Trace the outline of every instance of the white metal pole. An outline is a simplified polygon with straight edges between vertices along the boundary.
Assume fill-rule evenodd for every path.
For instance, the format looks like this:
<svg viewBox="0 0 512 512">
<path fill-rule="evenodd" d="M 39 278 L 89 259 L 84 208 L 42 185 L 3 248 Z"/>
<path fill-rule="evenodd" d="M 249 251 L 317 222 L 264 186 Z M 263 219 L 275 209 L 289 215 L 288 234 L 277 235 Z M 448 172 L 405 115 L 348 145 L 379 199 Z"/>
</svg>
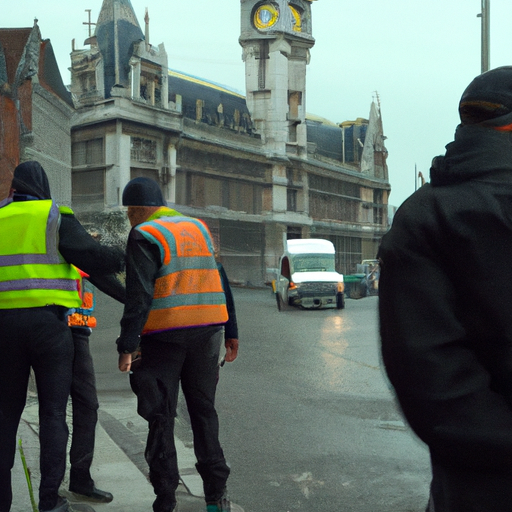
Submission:
<svg viewBox="0 0 512 512">
<path fill-rule="evenodd" d="M 482 11 L 479 17 L 481 17 L 481 72 L 484 73 L 490 69 L 490 0 L 481 0 L 481 7 Z"/>
</svg>

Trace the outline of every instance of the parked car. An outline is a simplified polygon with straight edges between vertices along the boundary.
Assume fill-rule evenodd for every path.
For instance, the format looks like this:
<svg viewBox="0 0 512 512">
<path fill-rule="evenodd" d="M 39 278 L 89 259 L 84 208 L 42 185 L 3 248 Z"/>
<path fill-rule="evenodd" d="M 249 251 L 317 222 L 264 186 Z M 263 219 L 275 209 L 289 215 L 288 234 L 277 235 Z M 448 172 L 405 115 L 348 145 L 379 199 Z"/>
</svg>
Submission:
<svg viewBox="0 0 512 512">
<path fill-rule="evenodd" d="M 335 249 L 333 243 L 324 239 L 296 239 L 287 241 L 285 251 L 280 259 L 278 273 L 274 286 L 278 310 L 282 310 L 287 306 L 295 306 L 305 308 L 333 308 L 344 309 L 345 303 L 343 275 L 335 271 Z"/>
</svg>

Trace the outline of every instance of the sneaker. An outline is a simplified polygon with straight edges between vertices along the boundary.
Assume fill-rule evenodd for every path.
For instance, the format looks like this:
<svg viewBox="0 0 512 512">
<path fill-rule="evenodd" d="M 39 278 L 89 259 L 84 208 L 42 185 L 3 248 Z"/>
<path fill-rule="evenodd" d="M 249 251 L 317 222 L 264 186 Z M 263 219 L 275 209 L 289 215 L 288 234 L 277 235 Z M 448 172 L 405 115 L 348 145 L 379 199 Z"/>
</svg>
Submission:
<svg viewBox="0 0 512 512">
<path fill-rule="evenodd" d="M 111 493 L 98 489 L 94 487 L 90 490 L 80 489 L 76 487 L 72 487 L 70 486 L 69 490 L 78 501 L 87 501 L 99 503 L 109 503 L 113 500 L 113 496 Z"/>
<path fill-rule="evenodd" d="M 206 508 L 206 512 L 231 512 L 231 505 L 226 490 L 221 498 L 221 499 L 214 503 L 207 503 Z"/>
</svg>

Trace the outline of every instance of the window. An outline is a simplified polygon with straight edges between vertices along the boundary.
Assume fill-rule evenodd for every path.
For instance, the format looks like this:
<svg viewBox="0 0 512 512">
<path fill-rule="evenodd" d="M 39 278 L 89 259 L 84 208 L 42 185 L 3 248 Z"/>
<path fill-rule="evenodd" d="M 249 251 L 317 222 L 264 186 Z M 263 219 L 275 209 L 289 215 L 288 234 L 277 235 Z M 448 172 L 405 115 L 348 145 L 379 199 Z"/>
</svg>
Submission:
<svg viewBox="0 0 512 512">
<path fill-rule="evenodd" d="M 101 170 L 85 171 L 74 171 L 72 174 L 72 200 L 73 206 L 103 208 L 104 202 L 105 176 L 105 172 L 102 168 Z"/>
<path fill-rule="evenodd" d="M 319 176 L 313 175 L 309 175 L 309 181 L 310 189 L 321 192 L 327 192 L 346 196 L 360 199 L 360 186 L 354 183 Z"/>
<path fill-rule="evenodd" d="M 289 119 L 294 120 L 299 119 L 299 108 L 302 104 L 302 93 L 298 91 L 289 91 L 289 96 L 288 100 L 289 104 Z"/>
<path fill-rule="evenodd" d="M 352 222 L 360 222 L 359 216 L 360 200 L 342 197 L 333 194 L 310 192 L 310 213 L 311 217 L 317 220 L 327 219 L 332 220 Z"/>
<path fill-rule="evenodd" d="M 176 174 L 176 204 L 181 205 L 187 205 L 187 173 L 178 170 Z"/>
<path fill-rule="evenodd" d="M 336 249 L 336 253 L 340 260 L 339 263 L 345 274 L 352 274 L 356 272 L 357 266 L 362 260 L 362 238 L 342 236 L 340 237 L 336 237 L 336 241 L 335 245 Z"/>
<path fill-rule="evenodd" d="M 315 219 L 327 219 L 352 222 L 359 222 L 360 200 L 360 186 L 354 183 L 319 176 L 309 175 L 310 193 L 310 215 Z"/>
<path fill-rule="evenodd" d="M 357 264 L 360 264 L 362 260 L 362 239 L 358 237 L 340 236 L 331 236 L 318 233 L 314 235 L 332 241 L 335 246 L 336 256 L 335 266 L 338 271 L 346 275 L 356 273 L 357 269 Z"/>
<path fill-rule="evenodd" d="M 287 226 L 287 238 L 288 240 L 293 239 L 298 239 L 302 238 L 302 231 L 301 227 L 293 226 Z"/>
<path fill-rule="evenodd" d="M 196 121 L 202 121 L 203 117 L 203 112 L 205 105 L 205 104 L 204 100 L 198 99 L 196 101 Z"/>
<path fill-rule="evenodd" d="M 140 78 L 140 98 L 145 100 L 149 105 L 158 106 L 162 104 L 162 71 L 161 67 L 150 62 L 143 60 L 142 62 Z"/>
<path fill-rule="evenodd" d="M 297 210 L 297 190 L 295 189 L 289 189 L 288 187 L 287 192 L 287 211 L 296 212 Z"/>
<path fill-rule="evenodd" d="M 224 181 L 223 206 L 233 211 L 242 211 L 251 214 L 259 214 L 262 210 L 262 188 L 260 185 L 248 183 L 231 181 Z"/>
<path fill-rule="evenodd" d="M 220 206 L 233 211 L 240 211 L 252 214 L 260 214 L 262 210 L 262 187 L 258 184 L 208 177 L 191 173 L 184 173 L 178 172 L 176 184 L 176 203 L 203 208 L 210 206 Z"/>
<path fill-rule="evenodd" d="M 72 163 L 73 167 L 88 165 L 100 165 L 104 163 L 103 139 L 101 138 L 86 141 L 76 142 L 72 144 Z"/>
<path fill-rule="evenodd" d="M 385 216 L 384 215 L 383 194 L 383 190 L 374 190 L 374 198 L 373 217 L 374 223 L 381 225 L 384 223 Z"/>
<path fill-rule="evenodd" d="M 153 164 L 156 164 L 157 160 L 157 145 L 156 141 L 150 139 L 146 139 L 137 137 L 131 137 L 131 160 L 137 162 Z"/>
</svg>

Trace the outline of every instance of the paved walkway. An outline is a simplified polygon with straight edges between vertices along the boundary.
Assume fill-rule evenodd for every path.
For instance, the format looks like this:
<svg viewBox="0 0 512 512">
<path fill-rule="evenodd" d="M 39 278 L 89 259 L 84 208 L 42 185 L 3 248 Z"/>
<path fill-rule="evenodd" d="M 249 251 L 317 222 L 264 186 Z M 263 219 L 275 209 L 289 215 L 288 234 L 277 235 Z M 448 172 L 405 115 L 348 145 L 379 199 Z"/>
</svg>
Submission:
<svg viewBox="0 0 512 512">
<path fill-rule="evenodd" d="M 125 398 L 121 401 L 112 398 L 110 402 L 100 399 L 99 421 L 97 429 L 96 446 L 92 472 L 97 487 L 113 493 L 115 499 L 109 504 L 89 504 L 98 512 L 151 512 L 154 499 L 153 489 L 147 478 L 147 465 L 144 459 L 145 436 L 147 431 L 146 422 L 136 414 L 136 398 Z M 181 482 L 178 491 L 178 512 L 201 512 L 205 510 L 201 479 L 195 469 L 195 460 L 191 446 L 187 446 L 176 437 Z M 37 504 L 39 482 L 40 478 L 39 468 L 38 406 L 36 397 L 29 397 L 18 431 L 18 438 L 21 442 L 28 468 L 31 475 L 34 497 Z M 20 451 L 18 448 L 13 471 L 13 491 L 14 497 L 11 512 L 32 512 L 32 507 Z M 60 493 L 75 502 L 74 497 L 67 491 L 68 471 Z M 232 512 L 244 512 L 239 506 L 232 504 Z"/>
</svg>

